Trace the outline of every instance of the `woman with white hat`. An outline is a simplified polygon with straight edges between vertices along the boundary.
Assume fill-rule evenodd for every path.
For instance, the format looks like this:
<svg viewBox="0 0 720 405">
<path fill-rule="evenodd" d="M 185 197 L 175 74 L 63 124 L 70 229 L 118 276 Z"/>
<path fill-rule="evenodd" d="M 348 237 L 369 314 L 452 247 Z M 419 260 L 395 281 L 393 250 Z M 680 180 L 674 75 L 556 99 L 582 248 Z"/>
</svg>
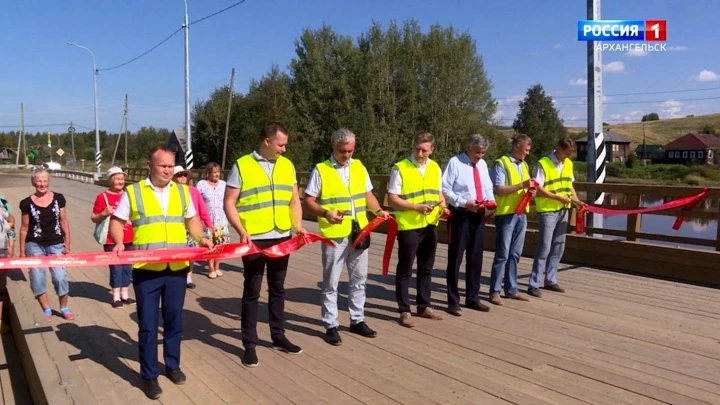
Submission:
<svg viewBox="0 0 720 405">
<path fill-rule="evenodd" d="M 177 183 L 187 185 L 193 204 L 196 208 L 198 214 L 206 229 L 213 229 L 213 223 L 208 209 L 198 189 L 189 184 L 189 178 L 193 175 L 192 171 L 185 169 L 182 166 L 178 165 L 174 167 L 173 176 L 173 180 Z M 187 276 L 187 288 L 193 289 L 197 286 L 192 282 L 192 273 L 193 265 L 191 262 Z M 193 238 L 188 234 L 187 236 L 188 246 L 193 247 L 197 246 Z"/>
<path fill-rule="evenodd" d="M 92 211 L 91 221 L 101 228 L 104 221 L 108 222 L 118 204 L 123 193 L 127 174 L 119 167 L 111 167 L 106 174 L 106 178 L 108 182 L 108 189 L 97 195 Z M 125 264 L 123 265 L 110 265 L 110 284 L 113 296 L 112 303 L 112 308 L 120 308 L 124 305 L 130 305 L 135 304 L 135 300 L 129 297 L 128 288 L 132 281 L 132 264 Z M 124 226 L 123 231 L 123 242 L 126 250 L 131 250 L 130 246 L 133 239 L 133 230 L 131 221 L 127 221 Z M 104 238 L 101 236 L 104 251 L 109 252 L 114 248 L 115 244 L 107 233 L 107 226 L 106 225 L 103 234 Z"/>
</svg>

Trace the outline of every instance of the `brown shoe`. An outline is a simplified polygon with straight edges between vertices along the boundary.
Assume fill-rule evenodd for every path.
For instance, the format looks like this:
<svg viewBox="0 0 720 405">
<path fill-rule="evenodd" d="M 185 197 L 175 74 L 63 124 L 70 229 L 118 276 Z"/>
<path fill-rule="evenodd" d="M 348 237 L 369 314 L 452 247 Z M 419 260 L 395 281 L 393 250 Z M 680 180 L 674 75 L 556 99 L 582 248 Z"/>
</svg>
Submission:
<svg viewBox="0 0 720 405">
<path fill-rule="evenodd" d="M 506 294 L 506 297 L 504 298 L 511 299 L 521 301 L 529 302 L 530 301 L 528 297 L 525 296 L 518 293 L 514 293 L 516 294 Z"/>
<path fill-rule="evenodd" d="M 404 326 L 405 327 L 411 328 L 415 327 L 415 323 L 412 319 L 411 313 L 409 312 L 403 312 L 400 317 L 399 320 L 400 325 Z"/>
<path fill-rule="evenodd" d="M 436 313 L 432 308 L 428 307 L 427 307 L 422 311 L 417 314 L 419 317 L 434 320 L 442 320 L 443 318 L 440 314 Z"/>
<path fill-rule="evenodd" d="M 494 293 L 490 295 L 489 302 L 495 305 L 503 305 L 501 298 L 499 293 Z"/>
</svg>

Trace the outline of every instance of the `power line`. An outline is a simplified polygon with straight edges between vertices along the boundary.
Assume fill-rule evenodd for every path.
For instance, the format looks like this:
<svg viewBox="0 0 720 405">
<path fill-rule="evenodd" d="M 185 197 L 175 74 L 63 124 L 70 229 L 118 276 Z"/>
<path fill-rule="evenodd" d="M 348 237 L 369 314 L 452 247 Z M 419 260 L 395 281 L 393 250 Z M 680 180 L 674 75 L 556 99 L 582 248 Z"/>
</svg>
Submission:
<svg viewBox="0 0 720 405">
<path fill-rule="evenodd" d="M 643 101 L 613 101 L 603 102 L 603 105 L 636 104 L 641 104 L 664 103 L 670 100 L 645 100 Z M 692 98 L 678 99 L 672 99 L 672 101 L 680 102 L 683 101 L 696 101 L 711 100 L 720 99 L 720 95 L 715 97 Z M 576 102 L 578 103 L 560 104 L 553 104 L 556 106 L 582 106 L 588 104 L 585 102 Z M 499 106 L 515 106 L 515 103 L 510 104 L 506 104 L 498 103 Z"/>
<path fill-rule="evenodd" d="M 655 91 L 642 92 L 622 93 L 610 94 L 604 95 L 609 97 L 632 96 L 644 95 L 665 94 L 681 93 L 690 92 L 706 91 L 715 90 L 720 90 L 720 87 L 712 87 L 708 88 L 692 89 L 677 90 Z M 567 95 L 565 96 L 550 96 L 551 98 L 556 99 L 581 98 L 587 97 L 584 95 Z M 510 97 L 497 97 L 501 99 L 503 98 L 508 99 L 516 97 L 514 96 Z"/>
<path fill-rule="evenodd" d="M 109 68 L 99 69 L 97 71 L 107 71 L 119 68 L 131 63 L 139 59 L 153 51 L 166 42 L 183 29 L 182 26 L 175 31 L 164 39 L 159 43 L 140 55 L 128 61 L 118 65 Z"/>
<path fill-rule="evenodd" d="M 242 0 L 238 2 L 218 11 L 209 15 L 196 20 L 189 23 L 188 26 L 191 26 L 195 24 L 215 16 L 224 12 L 245 2 L 247 0 Z"/>
</svg>

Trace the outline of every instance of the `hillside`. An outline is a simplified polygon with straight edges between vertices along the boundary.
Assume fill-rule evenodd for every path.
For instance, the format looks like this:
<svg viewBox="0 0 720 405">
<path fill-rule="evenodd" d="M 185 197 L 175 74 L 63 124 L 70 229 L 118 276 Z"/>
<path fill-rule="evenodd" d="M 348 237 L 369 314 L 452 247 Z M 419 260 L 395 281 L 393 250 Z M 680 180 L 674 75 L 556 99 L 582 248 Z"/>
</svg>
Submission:
<svg viewBox="0 0 720 405">
<path fill-rule="evenodd" d="M 618 124 L 605 127 L 630 139 L 632 148 L 639 144 L 642 144 L 643 136 L 643 125 L 645 126 L 646 144 L 659 144 L 663 145 L 689 132 L 697 132 L 706 125 L 712 126 L 716 131 L 720 132 L 720 113 L 698 116 L 654 121 Z M 571 136 L 585 131 L 584 127 L 567 127 L 568 131 Z M 513 134 L 513 129 L 504 129 L 499 131 L 509 137 Z"/>
</svg>

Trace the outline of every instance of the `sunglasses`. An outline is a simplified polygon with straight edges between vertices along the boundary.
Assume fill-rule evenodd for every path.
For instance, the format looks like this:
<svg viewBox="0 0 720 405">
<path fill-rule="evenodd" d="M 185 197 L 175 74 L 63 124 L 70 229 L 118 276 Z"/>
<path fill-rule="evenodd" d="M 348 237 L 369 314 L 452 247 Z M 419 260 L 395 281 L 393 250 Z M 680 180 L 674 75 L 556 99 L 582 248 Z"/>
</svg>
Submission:
<svg viewBox="0 0 720 405">
<path fill-rule="evenodd" d="M 174 176 L 176 177 L 188 177 L 187 173 L 181 173 L 176 175 Z"/>
</svg>

